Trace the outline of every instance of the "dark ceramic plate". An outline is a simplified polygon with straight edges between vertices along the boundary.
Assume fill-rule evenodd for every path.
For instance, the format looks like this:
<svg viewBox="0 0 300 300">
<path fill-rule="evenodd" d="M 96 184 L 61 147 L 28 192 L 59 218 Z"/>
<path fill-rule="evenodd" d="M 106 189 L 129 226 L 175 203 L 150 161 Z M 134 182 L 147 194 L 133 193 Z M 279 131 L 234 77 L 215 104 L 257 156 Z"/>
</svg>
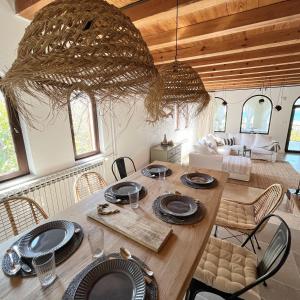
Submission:
<svg viewBox="0 0 300 300">
<path fill-rule="evenodd" d="M 129 181 L 127 182 L 121 182 L 116 184 L 111 187 L 111 190 L 114 195 L 118 197 L 126 197 L 130 194 L 133 194 L 141 191 L 142 187 L 139 183 L 133 182 L 129 182 Z"/>
<path fill-rule="evenodd" d="M 150 172 L 151 174 L 159 176 L 158 175 L 158 174 L 163 172 L 167 172 L 168 168 L 162 165 L 153 164 L 148 166 L 147 165 L 146 170 Z"/>
<path fill-rule="evenodd" d="M 25 258 L 31 258 L 47 254 L 56 251 L 61 248 L 69 242 L 73 236 L 75 228 L 73 223 L 69 221 L 62 220 L 58 220 L 43 224 L 35 228 L 31 231 L 23 236 L 20 240 L 18 245 L 21 256 Z"/>
<path fill-rule="evenodd" d="M 74 299 L 83 300 L 83 299 L 94 300 L 144 300 L 146 291 L 146 287 L 143 274 L 141 270 L 137 264 L 129 260 L 119 259 L 109 259 L 97 265 L 88 272 L 81 280 L 75 293 Z"/>
<path fill-rule="evenodd" d="M 193 215 L 197 210 L 199 208 L 193 198 L 185 196 L 170 194 L 171 195 L 167 195 L 160 200 L 160 209 L 163 213 L 179 217 L 185 217 Z"/>
<path fill-rule="evenodd" d="M 214 182 L 214 178 L 211 176 L 207 174 L 201 173 L 188 173 L 190 174 L 186 174 L 186 180 L 191 183 L 201 185 L 208 185 L 213 183 Z"/>
</svg>

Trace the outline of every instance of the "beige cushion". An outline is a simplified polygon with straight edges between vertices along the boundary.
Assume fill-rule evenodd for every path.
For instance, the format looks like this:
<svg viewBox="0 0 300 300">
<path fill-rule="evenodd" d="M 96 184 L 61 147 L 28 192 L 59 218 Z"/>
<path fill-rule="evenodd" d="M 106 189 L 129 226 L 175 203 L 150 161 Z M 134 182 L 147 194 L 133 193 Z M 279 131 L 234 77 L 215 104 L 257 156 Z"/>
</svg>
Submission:
<svg viewBox="0 0 300 300">
<path fill-rule="evenodd" d="M 211 237 L 210 237 L 198 266 L 194 275 L 194 278 L 204 283 L 217 289 L 228 293 L 232 293 L 237 291 L 248 285 L 256 280 L 257 273 L 256 269 L 257 263 L 257 255 L 246 249 L 226 241 Z M 257 286 L 256 288 L 249 290 L 241 296 L 243 299 L 250 300 L 261 300 Z"/>
<path fill-rule="evenodd" d="M 218 212 L 216 220 L 216 225 L 227 227 L 241 231 L 246 230 L 251 230 L 255 228 L 256 224 L 254 214 L 254 209 L 253 205 L 245 205 L 241 204 L 222 198 Z"/>
</svg>

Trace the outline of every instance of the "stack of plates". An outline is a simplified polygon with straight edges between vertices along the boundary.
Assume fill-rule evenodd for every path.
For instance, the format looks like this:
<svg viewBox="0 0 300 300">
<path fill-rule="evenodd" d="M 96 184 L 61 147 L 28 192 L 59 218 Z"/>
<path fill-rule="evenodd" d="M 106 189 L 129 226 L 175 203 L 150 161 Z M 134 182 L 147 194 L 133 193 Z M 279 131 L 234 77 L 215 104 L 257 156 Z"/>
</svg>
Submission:
<svg viewBox="0 0 300 300">
<path fill-rule="evenodd" d="M 114 203 L 119 203 L 120 201 L 117 201 L 117 198 L 121 200 L 121 204 L 124 203 L 129 203 L 129 195 L 132 194 L 139 193 L 141 199 L 141 194 L 143 190 L 143 186 L 136 182 L 124 181 L 126 182 L 120 182 L 108 188 L 105 192 L 105 196 L 107 201 Z"/>
<path fill-rule="evenodd" d="M 117 300 L 144 300 L 146 293 L 146 286 L 143 273 L 138 265 L 134 261 L 115 258 L 117 259 L 110 259 L 102 261 L 98 260 L 93 263 L 76 276 L 71 283 L 64 296 L 63 299 L 81 299 L 98 300 L 102 299 Z"/>
<path fill-rule="evenodd" d="M 163 165 L 156 164 L 152 164 L 142 169 L 142 173 L 144 176 L 158 178 L 160 173 L 166 172 L 166 176 L 170 176 L 172 173 L 172 171 L 170 169 Z"/>
<path fill-rule="evenodd" d="M 172 194 L 168 194 L 170 195 L 166 195 L 163 197 L 159 198 L 159 209 L 162 214 L 182 218 L 189 217 L 193 215 L 197 212 L 198 208 L 198 206 L 194 199 L 190 197 L 180 195 Z"/>
<path fill-rule="evenodd" d="M 209 188 L 214 187 L 216 183 L 216 179 L 213 177 L 209 175 L 204 173 L 200 173 L 196 172 L 197 173 L 189 173 L 182 176 L 181 179 L 183 183 L 191 187 L 198 188 Z"/>
<path fill-rule="evenodd" d="M 19 241 L 18 245 L 19 251 L 22 257 L 26 259 L 31 259 L 35 257 L 48 254 L 62 249 L 72 238 L 75 232 L 75 227 L 73 223 L 69 221 L 62 220 L 58 220 L 43 224 L 35 228 L 23 236 Z"/>
</svg>

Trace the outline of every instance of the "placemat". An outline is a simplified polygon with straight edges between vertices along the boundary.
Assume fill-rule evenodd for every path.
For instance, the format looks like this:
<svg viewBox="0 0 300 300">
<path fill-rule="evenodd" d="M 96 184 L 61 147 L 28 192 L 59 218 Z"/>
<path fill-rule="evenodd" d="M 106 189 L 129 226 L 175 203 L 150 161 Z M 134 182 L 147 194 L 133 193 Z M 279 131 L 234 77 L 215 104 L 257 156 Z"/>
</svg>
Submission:
<svg viewBox="0 0 300 300">
<path fill-rule="evenodd" d="M 151 176 L 151 173 L 146 169 L 148 168 L 143 168 L 141 171 L 142 175 L 143 175 L 150 178 L 154 179 L 158 179 L 158 176 Z M 169 168 L 166 172 L 166 177 L 171 176 L 172 174 L 172 170 L 170 169 Z"/>
<path fill-rule="evenodd" d="M 166 214 L 160 211 L 160 200 L 165 196 L 160 196 L 154 201 L 152 206 L 154 213 L 159 219 L 163 221 L 171 224 L 182 225 L 189 225 L 197 223 L 201 221 L 204 217 L 206 213 L 206 209 L 204 205 L 201 202 L 197 201 L 196 202 L 198 206 L 198 209 L 195 214 L 192 215 L 187 217 L 181 218 Z"/>
<path fill-rule="evenodd" d="M 62 300 L 70 300 L 74 299 L 75 294 L 78 287 L 81 281 L 86 275 L 90 270 L 99 264 L 110 258 L 123 258 L 117 253 L 113 253 L 102 257 L 101 257 L 94 261 L 85 268 L 78 274 L 75 277 L 71 282 L 68 287 L 63 296 Z M 146 283 L 146 295 L 145 300 L 157 300 L 158 298 L 158 287 L 157 282 L 154 277 L 152 277 L 152 281 L 150 284 Z M 144 266 L 148 267 L 145 263 L 135 256 L 133 256 L 136 260 Z M 142 269 L 142 273 L 146 275 L 143 270 Z"/>
<path fill-rule="evenodd" d="M 194 184 L 190 182 L 186 179 L 186 174 L 185 174 L 181 176 L 180 179 L 183 184 L 189 187 L 196 189 L 210 189 L 215 187 L 219 184 L 218 183 L 217 179 L 214 178 L 214 179 L 213 183 L 212 183 L 208 185 L 205 185 L 201 186 L 203 185 Z"/>
<path fill-rule="evenodd" d="M 70 257 L 79 247 L 83 239 L 84 235 L 84 233 L 82 227 L 78 224 L 74 222 L 73 222 L 75 229 L 78 228 L 80 229 L 80 232 L 76 233 L 74 233 L 74 235 L 70 241 L 62 248 L 55 252 L 55 257 L 56 265 L 58 265 L 62 263 Z M 32 268 L 31 260 L 28 259 L 24 260 L 31 268 L 33 272 L 27 273 L 22 270 L 22 269 L 15 275 L 11 275 L 10 271 L 12 267 L 11 262 L 9 256 L 5 254 L 2 261 L 2 269 L 5 275 L 10 276 L 14 276 L 29 277 L 36 276 L 36 271 L 35 273 L 33 266 Z M 13 252 L 13 256 L 16 261 L 18 260 L 18 256 L 14 253 Z M 18 240 L 12 244 L 11 247 L 18 243 L 20 241 Z"/>
<path fill-rule="evenodd" d="M 110 187 L 105 191 L 104 196 L 105 200 L 111 203 L 116 204 L 125 205 L 123 204 L 128 204 L 130 203 L 128 198 L 120 198 L 121 201 L 118 201 L 115 199 L 111 189 L 113 188 L 111 187 Z M 145 187 L 143 186 L 139 194 L 139 201 L 143 199 L 147 194 L 147 191 Z"/>
</svg>

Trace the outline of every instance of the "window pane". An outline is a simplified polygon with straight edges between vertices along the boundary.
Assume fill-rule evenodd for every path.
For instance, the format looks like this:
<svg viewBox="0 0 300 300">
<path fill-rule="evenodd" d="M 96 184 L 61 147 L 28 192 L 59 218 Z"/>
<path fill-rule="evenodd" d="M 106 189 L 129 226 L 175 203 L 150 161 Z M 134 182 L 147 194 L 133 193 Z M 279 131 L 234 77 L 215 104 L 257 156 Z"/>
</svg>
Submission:
<svg viewBox="0 0 300 300">
<path fill-rule="evenodd" d="M 300 98 L 296 100 L 298 101 L 295 102 L 295 105 L 300 105 Z"/>
<path fill-rule="evenodd" d="M 214 131 L 217 132 L 225 132 L 226 124 L 226 117 L 227 105 L 223 105 L 224 101 L 223 99 L 215 97 L 214 110 Z"/>
<path fill-rule="evenodd" d="M 5 101 L 4 96 L 0 90 L 0 176 L 10 173 L 15 172 L 19 170 L 19 168 L 16 155 L 15 148 L 11 132 L 7 110 Z"/>
<path fill-rule="evenodd" d="M 254 96 L 246 101 L 243 107 L 241 132 L 252 133 L 250 132 L 257 133 L 268 133 L 271 114 L 272 108 L 272 103 L 266 96 Z"/>
<path fill-rule="evenodd" d="M 95 136 L 93 120 L 93 113 L 92 104 L 89 97 L 85 94 L 81 93 L 74 97 L 74 98 L 71 102 L 71 112 L 74 137 L 76 151 L 76 155 L 80 155 L 91 152 L 95 151 L 97 149 L 95 141 Z"/>
</svg>

